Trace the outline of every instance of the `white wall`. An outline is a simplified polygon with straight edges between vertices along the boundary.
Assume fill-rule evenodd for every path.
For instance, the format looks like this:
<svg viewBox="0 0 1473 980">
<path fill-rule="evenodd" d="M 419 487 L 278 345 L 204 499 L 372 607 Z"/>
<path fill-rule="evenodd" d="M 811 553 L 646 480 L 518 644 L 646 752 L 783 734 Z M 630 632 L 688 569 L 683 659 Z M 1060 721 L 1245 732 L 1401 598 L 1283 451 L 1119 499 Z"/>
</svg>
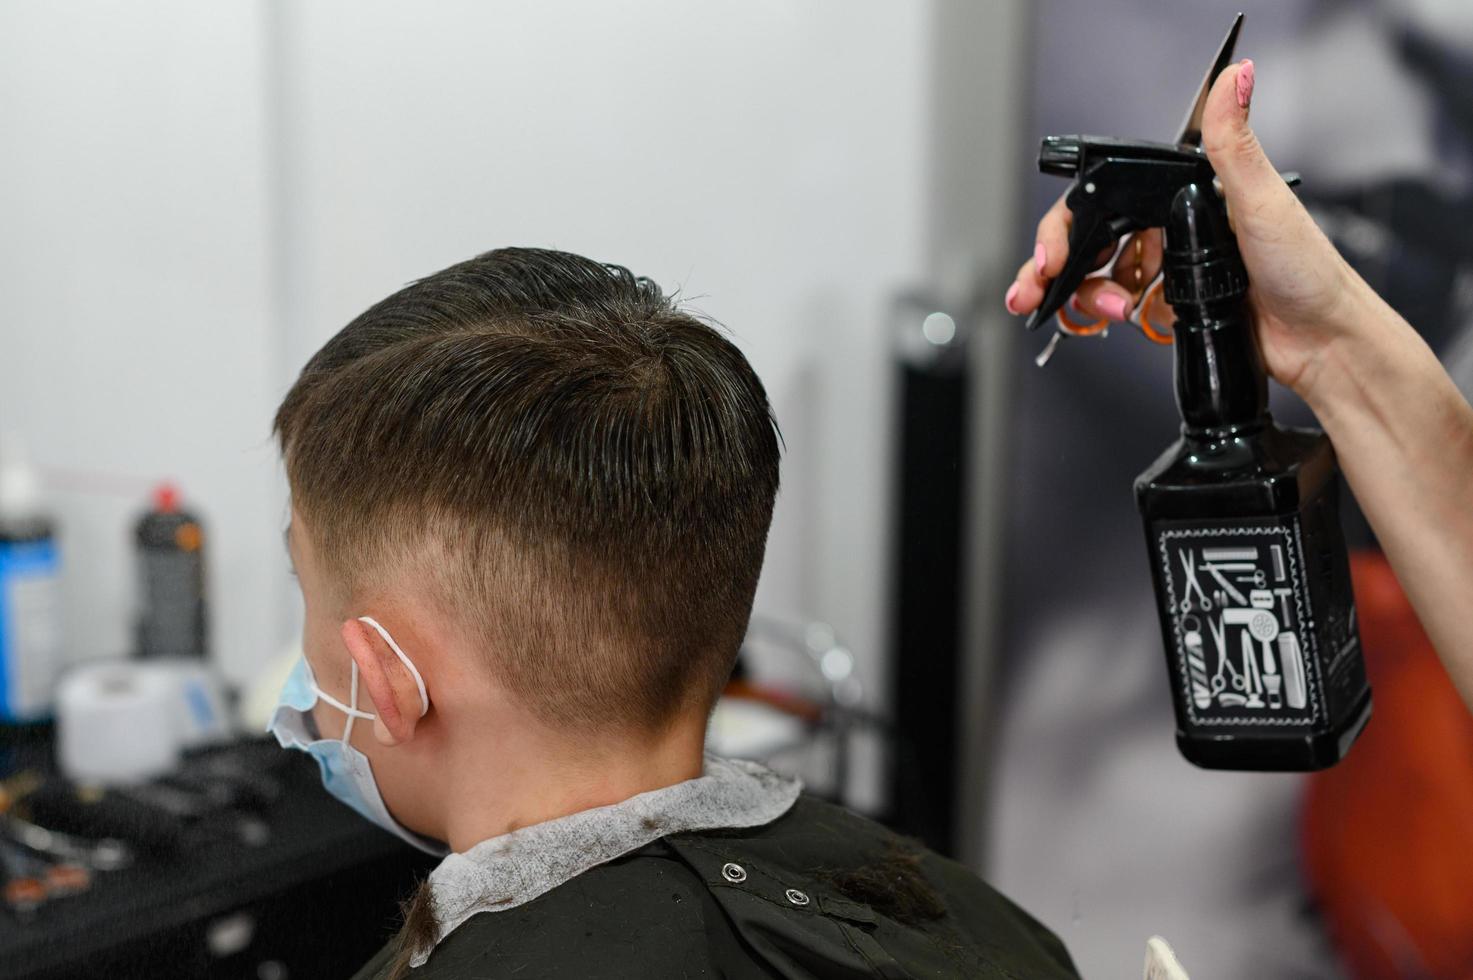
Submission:
<svg viewBox="0 0 1473 980">
<path fill-rule="evenodd" d="M 129 531 L 154 479 L 175 477 L 209 522 L 217 649 L 236 676 L 279 639 L 280 516 L 268 438 L 279 338 L 271 325 L 260 12 L 248 3 L 154 2 L 145 9 L 119 2 L 0 4 L 0 393 L 0 427 L 21 434 L 46 472 L 63 532 L 67 640 L 73 659 L 118 655 L 130 646 L 133 593 Z"/>
<path fill-rule="evenodd" d="M 827 617 L 854 645 L 872 685 L 878 683 L 888 415 L 885 310 L 892 291 L 917 280 L 922 262 L 927 4 L 726 0 L 720 2 L 540 3 L 237 2 L 211 5 L 31 4 L 0 6 L 0 214 L 0 364 L 0 422 L 16 425 L 50 468 L 178 475 L 214 530 L 213 592 L 223 664 L 237 678 L 283 641 L 295 619 L 280 550 L 281 497 L 267 429 L 273 405 L 312 350 L 363 308 L 409 280 L 498 244 L 551 245 L 622 263 L 682 293 L 729 327 L 768 385 L 787 439 L 784 486 L 759 603 L 767 611 Z M 136 502 L 57 487 L 56 503 L 66 527 L 75 654 L 121 650 L 130 588 L 124 525 Z"/>
</svg>

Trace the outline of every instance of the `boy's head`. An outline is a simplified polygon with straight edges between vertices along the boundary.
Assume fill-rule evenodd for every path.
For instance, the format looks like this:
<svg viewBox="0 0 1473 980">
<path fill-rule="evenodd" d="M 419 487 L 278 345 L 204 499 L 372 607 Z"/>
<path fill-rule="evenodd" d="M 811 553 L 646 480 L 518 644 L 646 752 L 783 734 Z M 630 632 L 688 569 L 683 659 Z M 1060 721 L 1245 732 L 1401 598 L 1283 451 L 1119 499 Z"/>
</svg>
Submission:
<svg viewBox="0 0 1473 980">
<path fill-rule="evenodd" d="M 779 441 L 763 387 L 742 354 L 715 329 L 676 308 L 655 284 L 618 267 L 555 251 L 503 248 L 460 263 L 402 289 L 353 320 L 311 359 L 275 416 L 301 533 L 308 535 L 324 601 L 339 611 L 410 590 L 474 649 L 481 669 L 530 713 L 560 731 L 657 731 L 678 716 L 709 708 L 727 678 L 747 624 L 778 483 Z"/>
</svg>

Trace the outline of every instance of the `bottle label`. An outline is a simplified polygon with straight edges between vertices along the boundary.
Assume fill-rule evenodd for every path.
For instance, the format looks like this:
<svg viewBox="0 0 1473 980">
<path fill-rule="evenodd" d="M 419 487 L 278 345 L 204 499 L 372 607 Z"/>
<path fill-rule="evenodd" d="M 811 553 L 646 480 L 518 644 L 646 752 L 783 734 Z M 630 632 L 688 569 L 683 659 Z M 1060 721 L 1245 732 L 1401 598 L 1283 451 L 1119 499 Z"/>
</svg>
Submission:
<svg viewBox="0 0 1473 980">
<path fill-rule="evenodd" d="M 0 719 L 15 721 L 35 720 L 50 713 L 54 688 L 62 662 L 62 648 L 60 632 L 59 569 L 57 549 L 52 541 L 0 542 Z"/>
<path fill-rule="evenodd" d="M 139 557 L 144 596 L 144 609 L 140 624 L 139 653 L 146 657 L 195 657 L 204 655 L 205 632 L 203 596 L 203 567 L 198 546 L 192 550 L 155 547 L 141 549 Z"/>
<path fill-rule="evenodd" d="M 1187 719 L 1197 726 L 1311 728 L 1323 725 L 1328 714 L 1318 664 L 1312 606 L 1306 585 L 1305 562 L 1298 517 L 1188 526 L 1159 525 L 1155 551 L 1172 635 L 1168 642 Z"/>
</svg>

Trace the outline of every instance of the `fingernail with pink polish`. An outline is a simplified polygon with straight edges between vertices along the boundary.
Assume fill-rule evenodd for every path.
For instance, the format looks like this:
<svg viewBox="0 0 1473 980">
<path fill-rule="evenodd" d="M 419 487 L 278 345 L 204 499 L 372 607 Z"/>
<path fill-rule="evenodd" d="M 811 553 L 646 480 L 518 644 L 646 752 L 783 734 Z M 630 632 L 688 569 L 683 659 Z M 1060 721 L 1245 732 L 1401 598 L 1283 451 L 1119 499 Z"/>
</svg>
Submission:
<svg viewBox="0 0 1473 980">
<path fill-rule="evenodd" d="M 1115 320 L 1125 320 L 1127 316 L 1127 304 L 1124 298 L 1114 293 L 1102 293 L 1096 301 L 1097 307 L 1109 318 Z"/>
<path fill-rule="evenodd" d="M 1015 310 L 1013 304 L 1020 287 L 1016 281 L 1007 291 L 1005 297 L 1005 307 L 1010 314 L 1017 315 L 1017 310 Z"/>
<path fill-rule="evenodd" d="M 1047 250 L 1043 243 L 1039 242 L 1035 244 L 1034 259 L 1037 272 L 1040 276 L 1044 276 L 1047 262 Z"/>
<path fill-rule="evenodd" d="M 1239 70 L 1236 80 L 1236 90 L 1237 100 L 1240 106 L 1245 109 L 1249 107 L 1251 100 L 1254 84 L 1254 63 L 1250 60 L 1244 60 Z"/>
</svg>

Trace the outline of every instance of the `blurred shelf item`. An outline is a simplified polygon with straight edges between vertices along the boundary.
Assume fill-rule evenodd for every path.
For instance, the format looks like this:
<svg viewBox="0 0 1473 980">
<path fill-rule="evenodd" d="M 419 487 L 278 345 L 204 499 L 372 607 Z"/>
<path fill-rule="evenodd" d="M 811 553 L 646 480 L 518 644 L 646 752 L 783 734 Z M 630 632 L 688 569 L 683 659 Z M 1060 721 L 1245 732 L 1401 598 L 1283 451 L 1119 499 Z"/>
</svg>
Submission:
<svg viewBox="0 0 1473 980">
<path fill-rule="evenodd" d="M 864 709 L 864 691 L 856 673 L 853 657 L 828 624 L 814 621 L 795 623 L 754 615 L 744 640 L 736 672 L 713 713 L 708 730 L 708 750 L 718 755 L 759 760 L 782 772 L 801 777 L 810 792 L 838 801 L 846 800 L 850 783 L 851 740 L 857 728 L 878 724 Z"/>
</svg>

